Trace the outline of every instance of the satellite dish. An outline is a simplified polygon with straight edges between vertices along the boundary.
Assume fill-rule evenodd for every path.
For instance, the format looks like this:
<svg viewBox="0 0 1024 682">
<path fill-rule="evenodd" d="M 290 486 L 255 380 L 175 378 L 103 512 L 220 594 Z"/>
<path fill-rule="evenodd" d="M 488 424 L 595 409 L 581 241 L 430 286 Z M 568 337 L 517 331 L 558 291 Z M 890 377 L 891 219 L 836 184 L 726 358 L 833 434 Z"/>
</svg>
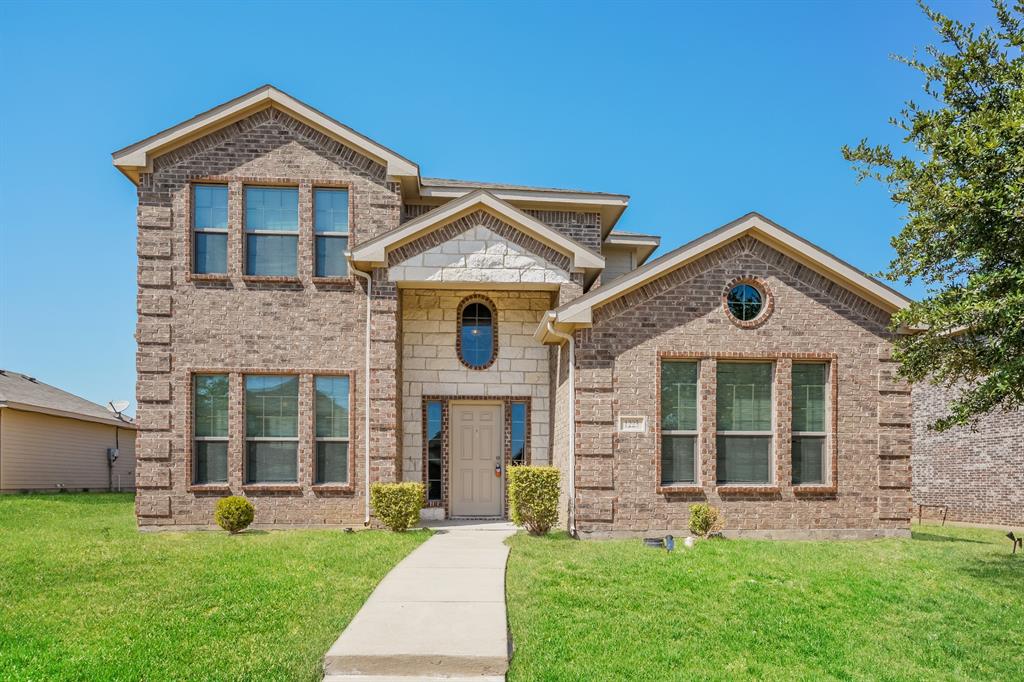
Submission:
<svg viewBox="0 0 1024 682">
<path fill-rule="evenodd" d="M 125 400 L 120 400 L 118 401 L 112 401 L 108 403 L 108 408 L 115 413 L 119 415 L 130 405 L 130 402 Z"/>
</svg>

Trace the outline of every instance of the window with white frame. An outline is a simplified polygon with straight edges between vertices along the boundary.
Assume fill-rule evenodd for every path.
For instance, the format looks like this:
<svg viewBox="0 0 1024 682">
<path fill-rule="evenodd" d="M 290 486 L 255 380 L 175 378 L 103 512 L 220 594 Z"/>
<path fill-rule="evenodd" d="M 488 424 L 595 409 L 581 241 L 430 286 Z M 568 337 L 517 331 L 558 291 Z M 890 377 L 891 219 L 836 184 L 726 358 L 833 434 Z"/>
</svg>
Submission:
<svg viewBox="0 0 1024 682">
<path fill-rule="evenodd" d="M 228 375 L 195 375 L 193 381 L 193 484 L 221 483 L 227 483 L 228 417 Z"/>
<path fill-rule="evenodd" d="M 827 393 L 828 363 L 793 363 L 792 372 L 792 481 L 793 485 L 808 484 L 823 484 L 827 479 L 828 470 L 827 451 Z"/>
<path fill-rule="evenodd" d="M 245 379 L 246 441 L 246 483 L 297 483 L 298 419 L 298 394 L 299 380 L 298 376 L 248 375 Z"/>
<path fill-rule="evenodd" d="M 697 483 L 698 406 L 697 391 L 699 364 L 695 361 L 663 360 L 661 366 L 661 486 Z"/>
<path fill-rule="evenodd" d="M 297 270 L 298 218 L 298 188 L 246 187 L 245 192 L 246 270 L 246 275 L 265 276 L 295 276 Z"/>
<path fill-rule="evenodd" d="M 349 479 L 349 378 L 345 376 L 318 376 L 315 380 L 315 407 L 316 457 L 315 480 L 317 484 L 347 483 Z"/>
<path fill-rule="evenodd" d="M 773 413 L 772 381 L 773 367 L 771 362 L 719 362 L 717 366 L 717 483 L 722 484 L 764 484 L 772 482 L 772 439 Z"/>
<path fill-rule="evenodd" d="M 348 247 L 349 231 L 349 200 L 348 191 L 344 189 L 327 189 L 319 188 L 314 190 L 315 277 L 347 277 L 347 263 L 344 254 Z"/>
<path fill-rule="evenodd" d="M 193 272 L 197 274 L 227 274 L 228 216 L 228 188 L 223 185 L 194 185 L 192 198 L 193 212 Z"/>
</svg>

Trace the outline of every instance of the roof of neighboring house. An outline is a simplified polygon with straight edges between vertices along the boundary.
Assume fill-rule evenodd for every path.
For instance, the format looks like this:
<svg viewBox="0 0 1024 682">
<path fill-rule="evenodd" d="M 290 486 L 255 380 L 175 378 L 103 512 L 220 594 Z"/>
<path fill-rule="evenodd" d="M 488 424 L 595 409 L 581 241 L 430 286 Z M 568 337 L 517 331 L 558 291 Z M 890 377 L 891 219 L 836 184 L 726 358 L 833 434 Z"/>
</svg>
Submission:
<svg viewBox="0 0 1024 682">
<path fill-rule="evenodd" d="M 135 424 L 126 419 L 119 419 L 113 412 L 102 406 L 21 373 L 0 369 L 0 408 L 4 407 L 120 426 L 125 428 L 136 429 Z"/>
<path fill-rule="evenodd" d="M 909 298 L 810 242 L 755 212 L 751 212 L 712 231 L 582 296 L 552 311 L 541 322 L 535 335 L 539 339 L 547 339 L 546 325 L 548 321 L 566 329 L 578 326 L 590 326 L 592 319 L 592 311 L 717 249 L 748 234 L 754 236 L 829 279 L 838 283 L 890 313 L 906 307 L 911 302 Z"/>
</svg>

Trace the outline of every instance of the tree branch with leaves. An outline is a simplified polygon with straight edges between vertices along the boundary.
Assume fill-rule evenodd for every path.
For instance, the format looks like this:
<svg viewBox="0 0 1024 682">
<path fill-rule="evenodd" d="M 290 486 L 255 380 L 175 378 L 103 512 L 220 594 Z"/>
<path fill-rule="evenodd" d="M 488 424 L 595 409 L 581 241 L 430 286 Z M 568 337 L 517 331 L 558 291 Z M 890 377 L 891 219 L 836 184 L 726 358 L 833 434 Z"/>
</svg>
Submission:
<svg viewBox="0 0 1024 682">
<path fill-rule="evenodd" d="M 896 254 L 883 276 L 892 281 L 922 282 L 927 296 L 895 314 L 893 324 L 916 332 L 898 337 L 894 351 L 904 377 L 958 389 L 948 416 L 932 425 L 939 430 L 972 423 L 983 413 L 1024 406 L 1024 55 L 1024 2 L 994 1 L 998 25 L 978 30 L 920 4 L 941 38 L 941 44 L 927 47 L 924 57 L 893 57 L 922 74 L 927 103 L 908 102 L 891 122 L 903 131 L 908 154 L 897 154 L 887 145 L 870 146 L 865 138 L 855 147 L 844 146 L 841 153 L 854 165 L 859 179 L 872 178 L 887 184 L 893 201 L 906 210 L 902 231 L 891 240 Z"/>
</svg>

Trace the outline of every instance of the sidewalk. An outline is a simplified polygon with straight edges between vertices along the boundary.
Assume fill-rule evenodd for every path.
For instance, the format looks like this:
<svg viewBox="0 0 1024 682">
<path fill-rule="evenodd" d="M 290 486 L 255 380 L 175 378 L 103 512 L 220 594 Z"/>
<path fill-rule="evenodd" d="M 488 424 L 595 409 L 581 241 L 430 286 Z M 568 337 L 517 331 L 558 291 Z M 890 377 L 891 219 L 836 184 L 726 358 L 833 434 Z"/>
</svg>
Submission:
<svg viewBox="0 0 1024 682">
<path fill-rule="evenodd" d="M 385 577 L 325 657 L 326 682 L 383 682 L 388 679 L 463 678 L 502 680 L 508 667 L 509 645 L 505 604 L 504 573 L 509 550 L 503 541 L 515 532 L 514 526 L 505 522 L 437 523 L 436 534 L 401 562 Z"/>
</svg>

